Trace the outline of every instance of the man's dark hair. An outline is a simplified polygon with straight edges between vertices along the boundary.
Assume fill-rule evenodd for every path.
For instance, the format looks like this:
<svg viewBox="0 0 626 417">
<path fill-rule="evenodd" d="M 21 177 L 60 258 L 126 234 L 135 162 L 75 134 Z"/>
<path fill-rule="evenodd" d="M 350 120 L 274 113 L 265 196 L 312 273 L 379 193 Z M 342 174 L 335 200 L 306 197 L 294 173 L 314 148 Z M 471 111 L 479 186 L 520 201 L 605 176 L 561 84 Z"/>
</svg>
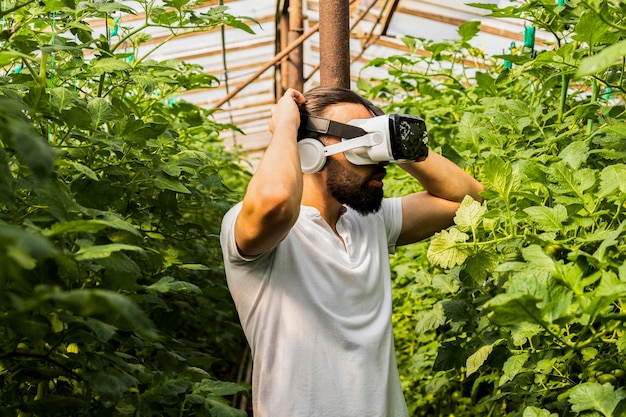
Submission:
<svg viewBox="0 0 626 417">
<path fill-rule="evenodd" d="M 333 105 L 345 103 L 351 103 L 364 105 L 374 115 L 379 115 L 383 114 L 382 110 L 375 106 L 370 102 L 351 90 L 346 88 L 336 87 L 332 87 L 318 86 L 304 93 L 307 102 L 298 106 L 302 115 L 322 116 L 327 108 Z M 323 135 L 319 133 L 309 131 L 301 125 L 298 134 L 298 141 L 304 137 L 315 138 L 319 138 Z"/>
</svg>

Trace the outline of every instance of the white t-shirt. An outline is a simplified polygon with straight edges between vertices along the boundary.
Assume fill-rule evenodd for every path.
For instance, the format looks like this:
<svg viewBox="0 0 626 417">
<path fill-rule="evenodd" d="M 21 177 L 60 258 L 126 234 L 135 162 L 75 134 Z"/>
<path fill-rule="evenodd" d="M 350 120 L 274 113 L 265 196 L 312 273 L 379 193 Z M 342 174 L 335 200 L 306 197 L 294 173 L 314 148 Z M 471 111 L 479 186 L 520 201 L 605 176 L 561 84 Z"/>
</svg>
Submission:
<svg viewBox="0 0 626 417">
<path fill-rule="evenodd" d="M 237 250 L 234 237 L 234 221 L 241 209 L 241 203 L 232 208 L 223 219 L 221 238 L 228 284 L 253 355 L 252 399 L 255 417 L 402 417 L 408 414 L 398 375 L 391 323 L 391 291 L 389 253 L 393 253 L 401 227 L 401 202 L 399 198 L 384 199 L 380 212 L 365 217 L 350 209 L 344 212 L 336 225 L 345 243 L 345 248 L 315 207 L 302 206 L 299 218 L 284 240 L 274 249 L 252 259 L 242 257 Z"/>
</svg>

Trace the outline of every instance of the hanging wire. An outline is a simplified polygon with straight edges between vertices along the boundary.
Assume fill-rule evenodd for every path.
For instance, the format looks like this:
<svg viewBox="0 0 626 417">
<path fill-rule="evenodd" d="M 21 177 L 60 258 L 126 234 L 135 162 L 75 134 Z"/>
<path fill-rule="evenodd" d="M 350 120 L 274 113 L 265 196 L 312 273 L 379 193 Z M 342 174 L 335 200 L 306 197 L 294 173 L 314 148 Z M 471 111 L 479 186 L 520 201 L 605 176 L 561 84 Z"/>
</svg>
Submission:
<svg viewBox="0 0 626 417">
<path fill-rule="evenodd" d="M 225 29 L 223 23 L 220 28 L 221 30 L 222 61 L 223 67 L 223 72 L 224 84 L 227 97 L 229 94 L 228 71 L 226 52 Z M 234 122 L 230 100 L 227 100 L 226 103 L 228 107 L 228 111 L 230 123 L 233 126 Z M 236 136 L 234 130 L 231 130 L 231 137 L 233 141 L 233 145 L 237 147 L 237 141 Z M 223 7 L 223 0 L 219 0 L 219 5 Z"/>
</svg>

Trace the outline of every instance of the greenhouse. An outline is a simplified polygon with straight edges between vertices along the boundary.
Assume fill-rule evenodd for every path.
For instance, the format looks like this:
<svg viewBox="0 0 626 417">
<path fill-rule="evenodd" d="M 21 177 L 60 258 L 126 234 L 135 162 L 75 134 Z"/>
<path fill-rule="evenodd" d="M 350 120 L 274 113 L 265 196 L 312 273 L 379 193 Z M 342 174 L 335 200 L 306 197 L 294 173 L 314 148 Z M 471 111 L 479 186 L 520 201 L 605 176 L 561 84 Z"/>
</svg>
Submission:
<svg viewBox="0 0 626 417">
<path fill-rule="evenodd" d="M 330 160 L 352 161 L 358 171 L 377 164 L 385 167 L 384 201 L 437 192 L 418 171 L 423 159 L 442 157 L 456 168 L 445 174 L 469 184 L 466 197 L 455 199 L 449 225 L 402 240 L 406 231 L 398 226 L 387 258 L 392 357 L 409 417 L 517 416 L 521 417 L 626 416 L 626 5 L 616 0 L 503 0 L 482 2 L 419 0 L 139 0 L 135 1 L 3 0 L 0 10 L 0 416 L 265 416 L 256 401 L 255 356 L 240 304 L 234 302 L 222 229 L 228 212 L 255 189 L 254 180 L 271 149 L 277 108 L 292 89 L 306 93 L 319 87 L 346 88 L 359 95 L 371 119 L 412 122 L 429 154 L 366 154 L 381 143 L 364 141 L 373 124 L 365 124 L 358 148 L 345 145 L 347 136 L 337 135 L 343 159 L 328 154 L 318 171 L 299 173 L 292 178 L 326 178 Z M 291 389 L 295 405 L 310 399 L 315 377 Z M 378 392 L 388 388 L 382 375 L 370 374 L 367 381 L 353 381 Z M 313 354 L 327 348 L 302 327 L 301 335 Z M 271 248 L 248 253 L 251 260 L 263 258 L 287 236 L 277 233 Z M 343 369 L 330 366 L 316 376 L 320 382 L 333 370 L 343 382 Z M 271 416 L 290 415 L 295 409 L 285 401 Z M 236 240 L 241 257 L 257 242 Z M 348 304 L 360 297 L 347 291 L 335 297 Z M 346 342 L 346 352 L 366 344 L 362 339 Z M 348 235 L 334 229 L 343 248 L 349 247 Z M 354 361 L 335 364 L 348 372 L 358 367 Z M 385 142 L 401 134 L 380 128 Z M 275 364 L 299 362 L 276 354 Z M 356 402 L 349 389 L 339 403 Z M 371 408 L 357 417 L 385 415 Z M 340 126 L 356 127 L 357 122 L 333 120 Z M 382 173 L 369 181 L 382 189 Z M 341 397 L 345 383 L 331 394 Z"/>
</svg>

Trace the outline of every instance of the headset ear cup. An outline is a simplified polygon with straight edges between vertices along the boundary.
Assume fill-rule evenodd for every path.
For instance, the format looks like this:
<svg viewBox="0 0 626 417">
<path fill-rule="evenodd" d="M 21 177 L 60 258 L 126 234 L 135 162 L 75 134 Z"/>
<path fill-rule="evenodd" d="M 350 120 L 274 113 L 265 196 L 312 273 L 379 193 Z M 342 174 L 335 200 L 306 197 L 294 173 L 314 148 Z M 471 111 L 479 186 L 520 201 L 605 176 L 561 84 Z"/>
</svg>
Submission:
<svg viewBox="0 0 626 417">
<path fill-rule="evenodd" d="M 298 150 L 300 158 L 302 172 L 309 174 L 320 171 L 324 167 L 326 160 L 324 153 L 324 145 L 319 140 L 311 138 L 304 138 L 298 142 Z"/>
</svg>

